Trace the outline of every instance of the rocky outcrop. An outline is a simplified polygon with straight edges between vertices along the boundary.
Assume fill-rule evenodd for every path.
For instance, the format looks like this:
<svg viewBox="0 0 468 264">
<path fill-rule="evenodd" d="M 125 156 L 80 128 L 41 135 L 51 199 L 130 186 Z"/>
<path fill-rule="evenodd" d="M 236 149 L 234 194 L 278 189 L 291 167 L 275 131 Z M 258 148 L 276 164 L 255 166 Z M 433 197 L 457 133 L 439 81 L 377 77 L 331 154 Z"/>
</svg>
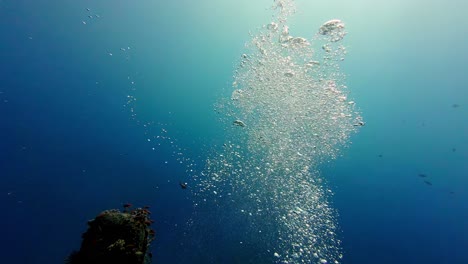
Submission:
<svg viewBox="0 0 468 264">
<path fill-rule="evenodd" d="M 119 264 L 147 264 L 151 262 L 151 254 L 148 249 L 155 236 L 155 231 L 149 227 L 153 222 L 150 218 L 150 212 L 148 207 L 132 209 L 130 204 L 125 204 L 123 212 L 117 209 L 107 210 L 102 212 L 93 219 L 88 222 L 88 230 L 82 235 L 83 239 L 80 250 L 72 253 L 65 262 L 69 264 L 102 264 L 106 263 Z"/>
</svg>

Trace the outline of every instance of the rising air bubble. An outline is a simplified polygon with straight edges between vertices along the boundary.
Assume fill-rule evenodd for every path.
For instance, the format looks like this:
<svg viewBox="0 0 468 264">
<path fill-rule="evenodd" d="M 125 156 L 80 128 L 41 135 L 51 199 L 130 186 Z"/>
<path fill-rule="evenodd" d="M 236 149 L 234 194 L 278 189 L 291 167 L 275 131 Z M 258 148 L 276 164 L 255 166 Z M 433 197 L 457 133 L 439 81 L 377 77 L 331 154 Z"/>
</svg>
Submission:
<svg viewBox="0 0 468 264">
<path fill-rule="evenodd" d="M 338 62 L 345 54 L 345 49 L 333 43 L 341 40 L 346 34 L 343 21 L 336 19 L 328 21 L 321 26 L 314 41 L 301 37 L 291 37 L 286 18 L 295 11 L 294 0 L 276 0 L 276 5 L 278 13 L 275 20 L 260 29 L 246 45 L 247 51 L 241 55 L 239 65 L 234 72 L 234 80 L 228 97 L 217 104 L 217 112 L 226 113 L 223 120 L 229 127 L 224 149 L 207 159 L 204 175 L 218 175 L 213 179 L 207 176 L 200 181 L 201 189 L 212 189 L 206 194 L 225 193 L 233 194 L 215 198 L 219 208 L 233 208 L 228 212 L 256 212 L 231 215 L 235 218 L 248 217 L 249 230 L 240 235 L 251 239 L 251 243 L 272 251 L 265 258 L 276 258 L 279 263 L 334 263 L 341 258 L 341 246 L 337 234 L 336 211 L 329 204 L 329 198 L 332 194 L 323 185 L 324 180 L 318 171 L 319 165 L 337 157 L 342 147 L 348 146 L 351 134 L 364 124 L 348 94 L 345 84 L 345 74 L 341 71 Z M 313 45 L 316 40 L 327 52 L 315 52 Z M 262 236 L 251 237 L 252 233 L 258 234 L 259 226 L 262 231 Z M 229 129 L 232 125 L 243 129 Z M 270 247 L 274 243 L 274 252 Z"/>
<path fill-rule="evenodd" d="M 345 25 L 342 21 L 337 19 L 333 19 L 326 22 L 321 26 L 319 30 L 319 34 L 329 36 L 331 42 L 336 42 L 342 40 L 346 34 L 347 33 L 343 30 L 345 29 Z"/>
</svg>

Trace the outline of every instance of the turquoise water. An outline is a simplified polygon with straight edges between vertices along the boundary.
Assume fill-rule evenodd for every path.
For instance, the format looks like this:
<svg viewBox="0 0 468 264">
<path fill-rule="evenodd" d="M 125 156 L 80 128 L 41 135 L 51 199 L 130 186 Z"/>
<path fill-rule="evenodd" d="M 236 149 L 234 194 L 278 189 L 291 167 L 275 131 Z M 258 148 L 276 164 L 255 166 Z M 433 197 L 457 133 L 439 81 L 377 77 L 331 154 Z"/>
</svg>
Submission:
<svg viewBox="0 0 468 264">
<path fill-rule="evenodd" d="M 327 21 L 340 18 L 345 24 L 346 36 L 335 44 L 346 48 L 345 60 L 338 62 L 339 68 L 321 66 L 327 73 L 325 80 L 336 77 L 339 91 L 346 84 L 347 102 L 354 100 L 355 108 L 329 97 L 314 71 L 301 75 L 303 49 L 274 42 L 263 42 L 267 53 L 259 55 L 249 42 L 268 31 L 263 26 L 278 20 L 278 9 L 272 10 L 273 1 L 119 1 L 4 1 L 0 2 L 0 67 L 1 159 L 0 196 L 5 207 L 0 222 L 5 229 L 1 241 L 0 259 L 2 263 L 59 263 L 73 250 L 78 248 L 88 220 L 104 209 L 118 207 L 125 202 L 152 207 L 157 235 L 152 247 L 155 263 L 321 263 L 404 263 L 467 263 L 468 228 L 467 157 L 468 140 L 466 71 L 468 22 L 464 19 L 466 4 L 458 1 L 352 1 L 295 1 L 296 13 L 287 17 L 290 36 L 305 38 L 312 45 L 314 59 L 321 60 L 325 55 L 318 30 Z M 337 108 L 363 119 L 365 126 L 355 127 L 351 121 L 327 122 Z M 245 99 L 231 100 L 235 89 L 243 90 Z M 306 107 L 313 108 L 318 119 L 302 115 Z M 279 64 L 289 54 L 295 65 Z M 332 135 L 343 139 L 336 145 L 330 144 Z M 244 60 L 261 58 L 262 66 Z M 189 183 L 186 191 L 179 187 L 179 181 Z M 235 120 L 245 122 L 245 127 L 232 125 Z M 330 137 L 316 137 L 314 129 Z M 314 93 L 300 93 L 305 86 Z M 276 38 L 283 28 L 279 22 Z"/>
</svg>

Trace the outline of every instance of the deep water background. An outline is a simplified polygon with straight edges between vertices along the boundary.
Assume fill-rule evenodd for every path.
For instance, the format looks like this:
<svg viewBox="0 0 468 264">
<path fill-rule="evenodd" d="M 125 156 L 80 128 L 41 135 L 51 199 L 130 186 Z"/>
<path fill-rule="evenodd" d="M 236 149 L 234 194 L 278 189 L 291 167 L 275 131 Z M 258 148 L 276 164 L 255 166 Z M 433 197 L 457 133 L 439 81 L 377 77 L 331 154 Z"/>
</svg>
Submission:
<svg viewBox="0 0 468 264">
<path fill-rule="evenodd" d="M 192 214 L 190 193 L 179 188 L 178 181 L 191 181 L 184 164 L 179 164 L 173 152 L 182 147 L 184 157 L 195 160 L 194 168 L 201 169 L 210 147 L 223 140 L 223 128 L 213 110 L 213 105 L 220 97 L 227 96 L 233 70 L 252 31 L 271 20 L 271 0 L 240 0 L 118 1 L 0 0 L 0 195 L 1 209 L 0 263 L 60 263 L 74 249 L 78 249 L 87 221 L 104 209 L 117 208 L 124 202 L 152 206 L 157 238 L 153 245 L 154 263 L 248 263 L 257 252 L 251 248 L 213 243 L 217 238 L 209 234 L 191 233 L 186 224 Z M 335 18 L 345 21 L 349 33 L 344 42 L 350 52 L 343 64 L 351 94 L 362 111 L 366 125 L 352 139 L 352 143 L 339 158 L 321 166 L 322 174 L 334 191 L 333 206 L 338 210 L 344 250 L 344 264 L 382 263 L 468 263 L 465 252 L 468 247 L 468 78 L 467 71 L 468 23 L 465 18 L 466 2 L 453 0 L 405 1 L 308 1 L 297 1 L 298 12 L 290 21 L 291 34 L 311 38 L 323 22 Z M 161 134 L 161 127 L 171 139 L 147 142 L 148 136 Z M 138 98 L 136 102 L 127 105 L 128 95 Z M 136 118 L 131 117 L 130 106 L 135 108 Z M 142 122 L 154 122 L 150 130 Z"/>
</svg>

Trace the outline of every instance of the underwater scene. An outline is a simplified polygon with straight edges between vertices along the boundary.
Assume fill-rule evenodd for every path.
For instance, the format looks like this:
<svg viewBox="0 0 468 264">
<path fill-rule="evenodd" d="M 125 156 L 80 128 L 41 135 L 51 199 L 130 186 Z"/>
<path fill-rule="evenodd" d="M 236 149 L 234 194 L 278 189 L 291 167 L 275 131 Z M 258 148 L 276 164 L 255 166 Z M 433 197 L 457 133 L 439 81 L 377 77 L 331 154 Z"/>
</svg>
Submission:
<svg viewBox="0 0 468 264">
<path fill-rule="evenodd" d="M 377 1 L 247 0 L 162 0 L 118 1 L 0 0 L 0 200 L 2 204 L 0 263 L 11 264 L 177 263 L 254 264 L 272 263 L 367 264 L 421 263 L 428 264 L 468 264 L 468 50 L 467 2 L 452 0 Z"/>
</svg>

